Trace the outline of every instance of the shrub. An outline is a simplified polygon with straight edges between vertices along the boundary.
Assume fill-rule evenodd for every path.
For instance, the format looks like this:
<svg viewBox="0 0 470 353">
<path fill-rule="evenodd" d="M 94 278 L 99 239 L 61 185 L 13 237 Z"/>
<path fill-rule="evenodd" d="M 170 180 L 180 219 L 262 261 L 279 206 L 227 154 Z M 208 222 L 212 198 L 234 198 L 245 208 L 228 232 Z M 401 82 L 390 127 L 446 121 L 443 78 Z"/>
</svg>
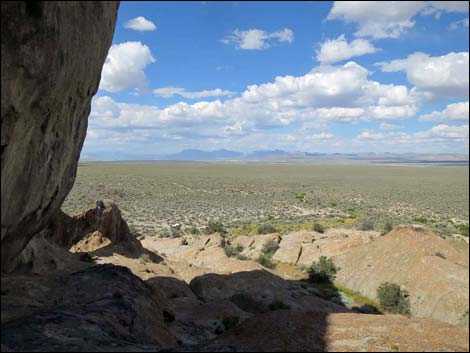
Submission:
<svg viewBox="0 0 470 353">
<path fill-rule="evenodd" d="M 290 306 L 286 304 L 282 301 L 280 300 L 276 300 L 271 303 L 268 308 L 269 308 L 270 311 L 283 310 L 290 310 Z"/>
<path fill-rule="evenodd" d="M 458 227 L 460 233 L 464 236 L 469 237 L 469 225 L 465 224 L 459 224 Z"/>
<path fill-rule="evenodd" d="M 418 223 L 426 224 L 428 222 L 427 218 L 419 216 L 413 218 L 413 222 Z"/>
<path fill-rule="evenodd" d="M 237 259 L 241 261 L 246 261 L 250 259 L 246 256 L 241 254 L 238 254 L 236 257 Z"/>
<path fill-rule="evenodd" d="M 229 245 L 227 245 L 224 247 L 225 253 L 228 257 L 236 256 L 240 254 L 244 249 L 242 245 L 239 244 L 235 246 Z"/>
<path fill-rule="evenodd" d="M 390 222 L 386 222 L 384 226 L 383 232 L 382 233 L 383 235 L 387 234 L 393 230 L 393 226 Z"/>
<path fill-rule="evenodd" d="M 442 252 L 441 251 L 437 251 L 435 254 L 436 256 L 441 258 L 445 260 L 447 259 L 446 255 Z"/>
<path fill-rule="evenodd" d="M 205 231 L 207 235 L 208 234 L 218 233 L 221 235 L 227 234 L 226 233 L 226 231 L 223 225 L 220 221 L 209 221 Z"/>
<path fill-rule="evenodd" d="M 277 230 L 273 225 L 269 224 L 264 224 L 259 226 L 258 225 L 257 232 L 259 234 L 268 234 L 277 232 Z"/>
<path fill-rule="evenodd" d="M 367 219 L 362 222 L 360 226 L 360 230 L 365 231 L 369 231 L 374 230 L 374 224 L 371 220 Z"/>
<path fill-rule="evenodd" d="M 273 240 L 269 240 L 263 245 L 262 249 L 262 253 L 268 256 L 272 256 L 277 250 L 279 247 L 279 246 L 277 242 Z"/>
<path fill-rule="evenodd" d="M 409 295 L 406 290 L 402 290 L 398 284 L 387 282 L 381 284 L 377 290 L 377 297 L 379 301 L 380 306 L 382 310 L 391 313 L 407 315 L 411 314 L 410 308 Z"/>
<path fill-rule="evenodd" d="M 315 223 L 313 227 L 313 230 L 316 232 L 320 233 L 324 233 L 325 229 L 324 228 L 321 224 L 317 223 Z"/>
<path fill-rule="evenodd" d="M 170 234 L 172 238 L 176 238 L 181 236 L 181 234 L 180 229 L 173 227 L 171 227 L 170 230 Z"/>
<path fill-rule="evenodd" d="M 272 260 L 271 256 L 270 256 L 266 254 L 261 254 L 256 261 L 264 267 L 271 269 L 275 268 L 275 265 Z"/>
<path fill-rule="evenodd" d="M 313 263 L 307 270 L 309 277 L 309 282 L 318 282 L 322 283 L 329 282 L 331 283 L 335 280 L 337 271 L 340 270 L 335 265 L 332 259 L 321 255 L 319 261 Z"/>
<path fill-rule="evenodd" d="M 196 226 L 192 225 L 191 227 L 188 227 L 184 230 L 188 233 L 193 235 L 197 235 L 201 233 L 200 232 L 198 228 Z"/>
</svg>

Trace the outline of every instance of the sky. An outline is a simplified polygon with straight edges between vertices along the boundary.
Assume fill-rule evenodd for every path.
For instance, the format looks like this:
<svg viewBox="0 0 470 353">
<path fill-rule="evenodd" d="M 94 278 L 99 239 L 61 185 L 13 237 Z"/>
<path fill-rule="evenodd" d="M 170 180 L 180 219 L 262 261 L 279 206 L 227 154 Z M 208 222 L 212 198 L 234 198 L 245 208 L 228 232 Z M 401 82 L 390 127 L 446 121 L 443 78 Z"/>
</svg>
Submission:
<svg viewBox="0 0 470 353">
<path fill-rule="evenodd" d="M 192 149 L 212 150 L 226 149 L 244 152 L 273 149 L 330 153 L 390 152 L 399 153 L 469 153 L 469 6 L 467 1 L 298 2 L 131 2 L 121 1 L 113 41 L 103 68 L 98 92 L 93 99 L 87 134 L 81 158 L 144 158 Z"/>
</svg>

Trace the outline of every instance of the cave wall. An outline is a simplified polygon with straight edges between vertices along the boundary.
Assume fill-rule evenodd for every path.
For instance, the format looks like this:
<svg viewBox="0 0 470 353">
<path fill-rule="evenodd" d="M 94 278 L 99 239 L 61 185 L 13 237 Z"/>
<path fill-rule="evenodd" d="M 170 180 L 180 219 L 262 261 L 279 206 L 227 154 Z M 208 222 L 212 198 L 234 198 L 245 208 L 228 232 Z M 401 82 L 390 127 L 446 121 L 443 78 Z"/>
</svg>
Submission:
<svg viewBox="0 0 470 353">
<path fill-rule="evenodd" d="M 90 2 L 58 1 L 3 1 L 1 5 L 1 249 L 1 270 L 6 272 L 12 261 L 35 234 L 42 230 L 56 214 L 74 183 L 78 161 L 86 133 L 91 100 L 98 88 L 101 70 L 112 41 L 119 1 L 94 1 Z"/>
</svg>

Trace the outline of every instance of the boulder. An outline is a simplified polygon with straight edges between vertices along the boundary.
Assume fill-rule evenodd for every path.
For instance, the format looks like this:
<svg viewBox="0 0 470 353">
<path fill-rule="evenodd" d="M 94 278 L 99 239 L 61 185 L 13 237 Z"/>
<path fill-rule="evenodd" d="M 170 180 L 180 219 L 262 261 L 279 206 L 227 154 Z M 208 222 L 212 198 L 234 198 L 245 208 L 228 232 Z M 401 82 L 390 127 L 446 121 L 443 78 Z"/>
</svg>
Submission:
<svg viewBox="0 0 470 353">
<path fill-rule="evenodd" d="M 101 70 L 111 43 L 119 4 L 117 1 L 104 1 L 84 2 L 10 1 L 1 3 L 1 210 L 1 268 L 3 272 L 9 270 L 9 266 L 33 236 L 43 229 L 57 213 L 74 182 L 78 160 L 85 136 L 91 100 L 98 88 Z"/>
</svg>

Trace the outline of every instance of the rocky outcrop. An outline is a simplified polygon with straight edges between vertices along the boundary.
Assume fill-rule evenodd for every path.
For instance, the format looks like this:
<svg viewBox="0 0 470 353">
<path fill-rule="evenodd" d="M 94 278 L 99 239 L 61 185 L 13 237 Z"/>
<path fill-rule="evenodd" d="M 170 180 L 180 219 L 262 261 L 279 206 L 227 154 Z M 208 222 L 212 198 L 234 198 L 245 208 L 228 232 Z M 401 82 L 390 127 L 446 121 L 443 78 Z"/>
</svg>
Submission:
<svg viewBox="0 0 470 353">
<path fill-rule="evenodd" d="M 337 313 L 329 314 L 310 311 L 287 311 L 283 310 L 263 314 L 248 320 L 236 328 L 224 334 L 206 345 L 200 346 L 200 351 L 211 352 L 228 352 L 232 351 L 243 352 L 283 352 L 287 351 L 304 352 L 320 352 L 325 351 L 338 352 L 358 352 L 362 351 L 377 352 L 395 351 L 414 352 L 447 351 L 452 352 L 468 352 L 468 329 L 458 327 L 432 320 L 426 320 L 408 319 L 400 316 L 384 315 L 366 315 L 346 313 Z"/>
<path fill-rule="evenodd" d="M 33 236 L 46 226 L 57 213 L 74 182 L 77 164 L 86 132 L 91 100 L 98 88 L 101 69 L 111 42 L 117 14 L 118 2 L 112 1 L 81 2 L 11 1 L 1 3 L 1 210 L 1 267 L 4 272 Z"/>
<path fill-rule="evenodd" d="M 341 269 L 338 274 L 337 281 L 371 298 L 375 298 L 377 288 L 384 282 L 393 282 L 400 285 L 409 292 L 412 312 L 413 316 L 431 318 L 455 324 L 465 324 L 465 317 L 468 313 L 469 303 L 469 270 L 468 256 L 456 250 L 447 240 L 443 239 L 425 227 L 411 225 L 399 227 L 390 233 L 371 242 L 355 248 L 348 252 L 334 256 L 334 261 Z"/>
<path fill-rule="evenodd" d="M 173 347 L 177 344 L 167 327 L 161 304 L 156 298 L 151 288 L 126 268 L 112 265 L 93 266 L 71 274 L 61 274 L 38 277 L 25 276 L 21 277 L 9 275 L 2 276 L 2 317 L 1 336 L 2 348 L 20 351 L 156 351 L 164 347 Z"/>
<path fill-rule="evenodd" d="M 96 207 L 90 209 L 79 215 L 71 217 L 62 212 L 37 236 L 33 238 L 21 253 L 15 259 L 11 267 L 16 271 L 43 274 L 55 271 L 72 271 L 82 268 L 84 259 L 90 260 L 94 256 L 108 257 L 115 254 L 119 254 L 126 258 L 140 259 L 144 254 L 150 262 L 157 263 L 162 259 L 154 253 L 146 249 L 142 245 L 130 232 L 126 221 L 122 218 L 120 210 L 112 200 L 96 201 Z"/>
</svg>

